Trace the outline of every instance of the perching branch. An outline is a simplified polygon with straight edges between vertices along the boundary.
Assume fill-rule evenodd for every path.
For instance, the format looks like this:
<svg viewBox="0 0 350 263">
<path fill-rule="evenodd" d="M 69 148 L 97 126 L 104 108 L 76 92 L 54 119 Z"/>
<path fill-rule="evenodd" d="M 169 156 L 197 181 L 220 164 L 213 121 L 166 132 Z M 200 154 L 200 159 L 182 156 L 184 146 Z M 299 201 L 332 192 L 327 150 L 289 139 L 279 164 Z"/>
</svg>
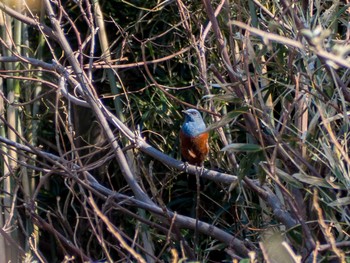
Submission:
<svg viewBox="0 0 350 263">
<path fill-rule="evenodd" d="M 146 210 L 164 218 L 173 218 L 178 227 L 182 228 L 195 229 L 196 227 L 196 219 L 178 214 L 168 210 L 164 213 L 165 211 L 154 203 L 149 203 L 142 200 L 115 192 L 100 184 L 98 182 L 90 173 L 84 171 L 87 181 L 77 177 L 72 177 L 81 185 L 91 191 L 91 190 L 101 198 L 105 199 L 109 198 L 113 198 L 118 202 L 120 202 L 125 205 L 132 205 Z M 197 226 L 200 233 L 211 236 L 216 239 L 219 240 L 236 251 L 240 256 L 247 256 L 249 251 L 243 241 L 242 241 L 217 227 L 207 223 L 199 221 Z M 66 160 L 62 160 L 62 158 L 50 153 L 47 153 L 37 149 L 14 142 L 0 136 L 0 142 L 1 142 L 13 147 L 18 150 L 33 153 L 46 159 L 60 168 L 65 169 L 65 166 Z M 78 170 L 81 168 L 76 165 L 74 168 Z M 64 173 L 70 176 L 69 173 Z"/>
</svg>

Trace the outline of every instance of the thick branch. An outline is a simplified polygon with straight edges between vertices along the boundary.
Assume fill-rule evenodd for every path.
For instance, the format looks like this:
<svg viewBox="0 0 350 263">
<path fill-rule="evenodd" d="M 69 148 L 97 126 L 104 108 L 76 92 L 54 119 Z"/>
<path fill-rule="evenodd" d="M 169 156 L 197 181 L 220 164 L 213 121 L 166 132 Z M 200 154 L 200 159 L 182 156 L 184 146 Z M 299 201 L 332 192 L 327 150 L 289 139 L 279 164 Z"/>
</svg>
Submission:
<svg viewBox="0 0 350 263">
<path fill-rule="evenodd" d="M 224 243 L 229 246 L 242 256 L 247 256 L 249 251 L 245 245 L 244 242 L 223 230 L 210 224 L 200 221 L 196 225 L 196 220 L 190 217 L 177 214 L 169 210 L 165 211 L 154 203 L 149 203 L 142 200 L 138 200 L 132 197 L 115 192 L 98 183 L 98 182 L 90 173 L 86 172 L 85 173 L 88 183 L 87 184 L 79 178 L 75 177 L 74 178 L 77 182 L 91 190 L 96 190 L 99 197 L 107 199 L 109 197 L 111 197 L 125 205 L 132 205 L 146 210 L 164 218 L 174 218 L 177 225 L 182 228 L 186 228 L 194 230 L 196 227 L 200 233 L 210 236 Z M 0 136 L 0 142 L 4 143 L 17 149 L 23 151 L 34 153 L 55 163 L 56 165 L 60 163 L 67 163 L 62 158 L 53 154 L 38 150 L 10 140 Z M 80 170 L 79 165 L 73 165 L 74 169 Z M 66 177 L 70 175 L 65 172 Z"/>
<path fill-rule="evenodd" d="M 57 43 L 59 43 L 71 65 L 80 85 L 86 100 L 89 104 L 95 115 L 97 119 L 105 131 L 106 135 L 110 142 L 115 154 L 118 163 L 121 171 L 128 184 L 134 193 L 137 198 L 146 202 L 152 203 L 151 199 L 148 196 L 142 189 L 138 183 L 133 175 L 127 162 L 126 158 L 114 136 L 114 135 L 102 113 L 101 109 L 101 105 L 102 105 L 95 95 L 92 85 L 88 81 L 88 79 L 85 74 L 76 58 L 72 49 L 62 30 L 58 21 L 55 17 L 55 14 L 49 0 L 45 0 L 45 6 L 49 17 L 51 22 L 54 29 L 54 32 L 57 37 Z"/>
</svg>

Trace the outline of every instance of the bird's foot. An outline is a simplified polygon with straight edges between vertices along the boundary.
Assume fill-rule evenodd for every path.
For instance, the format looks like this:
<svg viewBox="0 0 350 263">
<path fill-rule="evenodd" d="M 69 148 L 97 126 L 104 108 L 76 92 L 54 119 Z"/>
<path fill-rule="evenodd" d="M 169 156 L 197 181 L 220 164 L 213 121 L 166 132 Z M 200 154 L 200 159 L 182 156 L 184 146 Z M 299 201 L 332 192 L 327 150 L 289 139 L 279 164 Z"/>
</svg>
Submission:
<svg viewBox="0 0 350 263">
<path fill-rule="evenodd" d="M 188 164 L 188 162 L 184 162 L 185 168 L 185 172 L 188 173 L 189 162 Z"/>
</svg>

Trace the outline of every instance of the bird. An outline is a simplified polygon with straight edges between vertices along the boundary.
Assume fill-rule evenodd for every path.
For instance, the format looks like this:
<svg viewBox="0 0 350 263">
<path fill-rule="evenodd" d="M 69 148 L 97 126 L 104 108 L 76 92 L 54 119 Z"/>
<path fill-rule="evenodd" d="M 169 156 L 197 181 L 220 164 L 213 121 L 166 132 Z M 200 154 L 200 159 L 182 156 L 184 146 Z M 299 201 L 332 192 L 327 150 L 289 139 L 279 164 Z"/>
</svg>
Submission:
<svg viewBox="0 0 350 263">
<path fill-rule="evenodd" d="M 189 109 L 181 111 L 185 114 L 185 119 L 183 124 L 180 130 L 180 144 L 181 154 L 185 161 L 193 165 L 202 166 L 204 161 L 208 155 L 209 149 L 208 139 L 209 137 L 209 132 L 206 131 L 206 126 L 201 115 L 199 111 L 195 109 Z"/>
</svg>

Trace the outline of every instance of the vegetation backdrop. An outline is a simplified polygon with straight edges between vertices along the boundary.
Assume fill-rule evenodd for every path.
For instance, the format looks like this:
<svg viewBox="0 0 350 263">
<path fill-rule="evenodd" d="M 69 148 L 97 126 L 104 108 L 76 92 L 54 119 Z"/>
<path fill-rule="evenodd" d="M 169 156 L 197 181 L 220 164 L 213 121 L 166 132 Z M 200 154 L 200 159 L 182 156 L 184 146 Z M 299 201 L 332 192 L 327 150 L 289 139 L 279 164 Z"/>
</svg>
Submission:
<svg viewBox="0 0 350 263">
<path fill-rule="evenodd" d="M 2 0 L 0 4 L 0 198 L 0 262 L 294 262 L 350 262 L 349 198 L 350 178 L 349 140 L 350 66 L 349 54 L 350 28 L 348 1 L 290 0 L 147 1 L 109 0 L 54 1 Z M 210 153 L 202 168 L 181 162 L 178 133 L 183 120 L 181 109 L 197 108 L 203 116 L 210 132 Z"/>
</svg>

